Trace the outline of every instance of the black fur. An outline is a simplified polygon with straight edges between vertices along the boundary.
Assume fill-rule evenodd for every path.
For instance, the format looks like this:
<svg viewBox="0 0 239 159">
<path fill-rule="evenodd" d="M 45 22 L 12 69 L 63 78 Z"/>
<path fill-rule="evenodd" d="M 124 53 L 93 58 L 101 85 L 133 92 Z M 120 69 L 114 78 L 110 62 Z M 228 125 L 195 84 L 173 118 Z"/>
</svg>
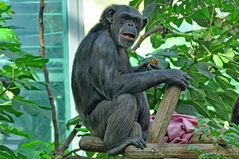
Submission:
<svg viewBox="0 0 239 159">
<path fill-rule="evenodd" d="M 110 154 L 115 155 L 122 152 L 126 146 L 131 144 L 141 148 L 145 146 L 143 135 L 138 135 L 147 133 L 149 122 L 149 109 L 147 99 L 144 90 L 162 83 L 175 84 L 181 86 L 184 90 L 187 86 L 189 77 L 184 72 L 175 69 L 169 70 L 154 70 L 146 71 L 144 64 L 136 69 L 130 66 L 127 50 L 132 45 L 135 40 L 128 40 L 129 36 L 125 37 L 124 34 L 128 33 L 137 37 L 146 24 L 146 18 L 142 17 L 138 11 L 131 7 L 123 5 L 112 5 L 104 10 L 99 23 L 94 26 L 80 44 L 76 53 L 73 66 L 72 77 L 72 88 L 77 111 L 86 127 L 91 131 L 92 135 L 100 137 L 104 141 L 105 150 Z M 134 136 L 134 127 L 141 127 L 141 132 Z M 122 18 L 126 14 L 131 16 Z"/>
<path fill-rule="evenodd" d="M 235 123 L 235 124 L 239 125 L 239 97 L 238 97 L 234 105 L 232 113 L 231 122 Z"/>
</svg>

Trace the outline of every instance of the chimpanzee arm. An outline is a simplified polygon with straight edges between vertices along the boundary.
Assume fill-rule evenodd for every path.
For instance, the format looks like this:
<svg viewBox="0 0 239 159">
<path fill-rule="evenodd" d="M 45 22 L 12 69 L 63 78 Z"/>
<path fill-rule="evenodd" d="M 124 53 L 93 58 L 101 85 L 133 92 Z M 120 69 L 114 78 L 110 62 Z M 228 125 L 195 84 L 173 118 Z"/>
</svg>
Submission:
<svg viewBox="0 0 239 159">
<path fill-rule="evenodd" d="M 149 63 L 151 62 L 149 61 L 147 62 L 145 62 L 139 65 L 140 66 L 133 67 L 133 72 L 140 72 L 156 69 L 160 69 L 159 65 Z"/>
<path fill-rule="evenodd" d="M 95 42 L 92 49 L 91 61 L 90 65 L 91 65 L 88 76 L 91 76 L 92 83 L 95 89 L 102 95 L 107 99 L 111 99 L 123 93 L 135 93 L 143 91 L 149 88 L 159 84 L 165 82 L 173 84 L 177 84 L 186 89 L 188 82 L 187 75 L 181 71 L 177 70 L 155 70 L 144 72 L 122 73 L 119 70 L 120 65 L 119 60 L 119 56 L 117 52 L 116 48 L 112 40 L 106 35 L 101 34 Z"/>
</svg>

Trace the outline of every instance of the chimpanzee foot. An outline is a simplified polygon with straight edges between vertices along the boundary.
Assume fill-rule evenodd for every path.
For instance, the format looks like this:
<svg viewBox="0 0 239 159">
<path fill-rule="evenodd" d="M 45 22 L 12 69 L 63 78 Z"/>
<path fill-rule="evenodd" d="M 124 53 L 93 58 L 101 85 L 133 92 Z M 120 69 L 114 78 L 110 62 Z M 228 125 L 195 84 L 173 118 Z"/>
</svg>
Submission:
<svg viewBox="0 0 239 159">
<path fill-rule="evenodd" d="M 112 155 L 117 155 L 123 152 L 127 146 L 132 145 L 136 146 L 138 148 L 144 149 L 146 146 L 144 139 L 141 137 L 130 137 L 128 138 L 122 143 L 118 146 L 113 148 L 108 151 L 107 150 L 107 154 Z"/>
</svg>

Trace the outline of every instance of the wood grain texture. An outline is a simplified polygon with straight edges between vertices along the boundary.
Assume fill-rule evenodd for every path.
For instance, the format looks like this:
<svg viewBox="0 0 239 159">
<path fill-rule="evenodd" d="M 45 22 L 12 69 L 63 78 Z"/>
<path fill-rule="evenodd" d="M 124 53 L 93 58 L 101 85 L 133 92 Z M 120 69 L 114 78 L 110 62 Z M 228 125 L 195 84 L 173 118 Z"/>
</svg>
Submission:
<svg viewBox="0 0 239 159">
<path fill-rule="evenodd" d="M 82 150 L 87 151 L 101 152 L 105 152 L 104 151 L 103 141 L 98 137 L 90 136 L 86 136 L 82 137 L 82 138 L 79 143 L 79 146 Z"/>
<path fill-rule="evenodd" d="M 80 140 L 79 145 L 82 150 L 92 151 L 99 152 L 103 152 L 104 150 L 103 142 L 99 137 L 89 136 L 85 136 Z M 202 133 L 202 131 L 195 131 L 191 139 L 191 143 L 194 144 L 206 144 L 213 143 L 213 138 L 211 137 L 209 132 L 207 133 Z M 222 139 L 219 139 L 218 142 L 218 144 L 222 145 L 226 145 L 225 144 Z M 178 144 L 179 146 L 182 144 Z"/>
<path fill-rule="evenodd" d="M 158 110 L 156 114 L 155 119 L 151 126 L 149 130 L 149 135 L 147 139 L 147 143 L 163 143 L 163 140 L 166 133 L 167 128 L 172 117 L 173 113 L 175 110 L 180 96 L 181 90 L 181 88 L 177 86 L 169 86 L 165 92 L 162 100 L 160 104 L 160 108 Z"/>
<path fill-rule="evenodd" d="M 126 148 L 125 154 L 128 158 L 137 159 L 147 159 L 172 158 L 178 158 L 193 159 L 197 158 L 200 154 L 194 150 L 192 150 L 192 147 L 203 153 L 214 154 L 225 156 L 236 157 L 238 157 L 239 153 L 239 149 L 238 148 L 230 147 L 226 147 L 216 146 L 212 144 L 147 144 L 147 147 L 144 149 L 139 149 L 133 146 L 130 146 Z"/>
</svg>

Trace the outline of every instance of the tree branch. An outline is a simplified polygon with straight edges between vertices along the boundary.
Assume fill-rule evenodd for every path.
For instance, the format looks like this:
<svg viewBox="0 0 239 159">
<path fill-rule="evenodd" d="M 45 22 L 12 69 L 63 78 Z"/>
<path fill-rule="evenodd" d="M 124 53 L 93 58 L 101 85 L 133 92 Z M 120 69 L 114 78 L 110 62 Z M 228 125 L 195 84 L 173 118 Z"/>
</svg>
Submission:
<svg viewBox="0 0 239 159">
<path fill-rule="evenodd" d="M 82 126 L 78 124 L 77 124 L 69 135 L 65 141 L 63 145 L 60 149 L 61 152 L 64 153 L 64 150 L 67 149 L 67 148 L 74 138 L 76 136 L 77 132 L 76 128 L 78 128 Z"/>
<path fill-rule="evenodd" d="M 163 28 L 162 24 L 159 24 L 157 25 L 141 36 L 140 37 L 139 39 L 132 49 L 134 51 L 138 49 L 143 41 L 149 36 L 154 33 L 160 31 L 164 30 L 163 29 Z"/>
<path fill-rule="evenodd" d="M 55 107 L 53 95 L 51 89 L 49 85 L 49 75 L 48 70 L 45 64 L 43 65 L 43 69 L 45 80 L 46 86 L 49 102 L 51 107 L 52 119 L 54 130 L 54 149 L 56 154 L 58 155 L 59 153 L 59 132 L 57 120 L 56 107 Z M 44 35 L 43 15 L 44 11 L 45 3 L 44 5 L 44 0 L 40 0 L 40 4 L 39 19 L 39 35 L 40 49 L 42 58 L 44 59 L 46 55 L 45 52 Z"/>
<path fill-rule="evenodd" d="M 13 81 L 11 81 L 7 87 L 0 93 L 0 97 L 1 96 L 7 92 L 5 91 L 8 91 L 12 85 L 13 83 Z"/>
<path fill-rule="evenodd" d="M 64 154 L 63 158 L 67 158 L 68 156 L 81 150 L 81 148 L 77 148 L 79 149 L 75 149 L 71 151 L 65 155 Z"/>
</svg>

